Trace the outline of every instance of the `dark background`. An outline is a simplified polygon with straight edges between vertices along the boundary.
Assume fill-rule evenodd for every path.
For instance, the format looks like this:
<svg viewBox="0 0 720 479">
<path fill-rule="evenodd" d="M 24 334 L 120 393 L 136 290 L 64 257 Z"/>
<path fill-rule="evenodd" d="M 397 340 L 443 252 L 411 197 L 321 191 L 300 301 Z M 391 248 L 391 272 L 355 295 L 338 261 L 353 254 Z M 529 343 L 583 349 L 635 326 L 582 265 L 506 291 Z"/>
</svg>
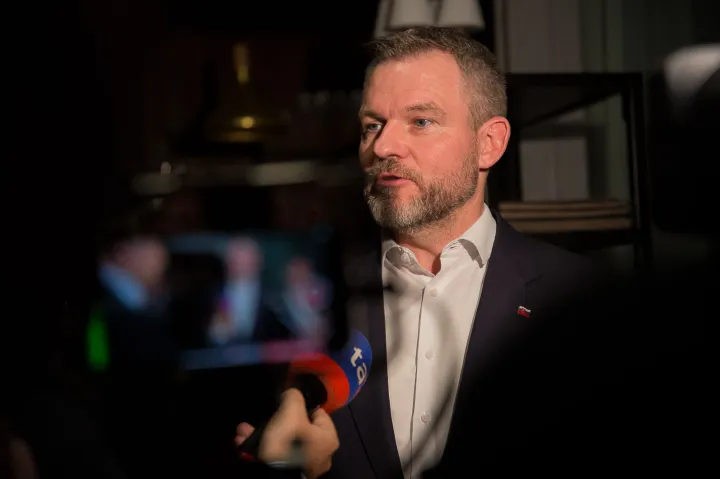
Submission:
<svg viewBox="0 0 720 479">
<path fill-rule="evenodd" d="M 44 431 L 39 456 L 66 432 L 27 405 L 67 385 L 51 388 L 55 355 L 68 327 L 65 319 L 83 315 L 92 292 L 96 262 L 96 232 L 99 221 L 136 203 L 126 186 L 133 175 L 158 168 L 161 146 L 181 134 L 204 105 L 203 68 L 226 61 L 226 46 L 237 40 L 249 41 L 253 55 L 254 77 L 279 104 L 291 104 L 300 92 L 360 89 L 366 58 L 362 44 L 371 39 L 378 2 L 283 2 L 281 14 L 273 2 L 71 0 L 34 5 L 12 3 L 5 18 L 12 40 L 8 42 L 5 67 L 6 124 L 12 125 L 6 134 L 5 177 L 5 261 L 11 286 L 6 298 L 3 362 L 3 405 L 8 412 L 23 411 L 20 430 L 28 434 Z M 704 213 L 714 210 L 708 195 L 711 172 L 694 166 L 680 176 L 672 174 L 679 157 L 714 155 L 708 134 L 689 151 L 681 146 L 688 136 L 675 142 L 667 140 L 679 131 L 674 124 L 657 121 L 657 136 L 669 144 L 653 149 L 655 162 L 653 193 L 659 198 L 655 213 L 665 227 L 681 231 L 697 230 L 706 235 L 715 220 Z M 199 473 L 211 474 L 201 464 L 214 462 L 219 478 L 231 451 L 216 446 L 232 435 L 232 421 L 218 411 L 231 410 L 239 390 L 234 389 L 208 408 L 207 396 L 189 394 L 186 408 L 204 412 L 196 418 L 197 438 L 216 437 L 197 459 Z M 672 309 L 653 301 L 646 309 L 650 319 L 661 318 L 665 311 L 687 311 L 693 325 L 715 314 L 703 280 L 695 282 L 691 297 L 681 287 L 663 287 L 667 297 L 675 296 Z M 476 37 L 494 50 L 493 1 L 481 1 L 488 28 Z M 218 393 L 229 380 L 220 372 L 207 375 L 196 383 L 196 390 Z M 274 389 L 256 398 L 258 418 L 267 412 Z M 652 111 L 667 114 L 660 100 L 663 90 L 659 88 Z M 685 194 L 672 202 L 664 192 L 675 192 L 678 180 Z M 703 322 L 687 348 L 698 351 L 697 337 L 705 334 Z M 686 124 L 682 131 L 688 134 L 705 131 Z M 167 94 L 168 78 L 175 78 L 172 94 Z M 673 334 L 671 326 L 662 330 L 665 340 Z M 193 448 L 188 444 L 178 449 L 187 452 Z M 684 376 L 682 371 L 673 371 L 673 377 Z M 688 377 L 701 377 L 696 369 Z M 703 118 L 715 119 L 714 112 Z"/>
</svg>

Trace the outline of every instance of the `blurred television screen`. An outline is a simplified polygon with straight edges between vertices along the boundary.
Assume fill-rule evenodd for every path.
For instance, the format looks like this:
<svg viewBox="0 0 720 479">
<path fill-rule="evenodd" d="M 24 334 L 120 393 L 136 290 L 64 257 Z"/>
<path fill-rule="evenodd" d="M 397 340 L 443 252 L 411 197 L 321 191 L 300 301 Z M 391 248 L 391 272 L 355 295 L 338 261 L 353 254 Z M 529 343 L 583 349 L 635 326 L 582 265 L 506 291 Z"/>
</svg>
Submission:
<svg viewBox="0 0 720 479">
<path fill-rule="evenodd" d="M 174 363 L 186 370 L 212 369 L 287 362 L 299 354 L 335 348 L 344 345 L 346 334 L 346 304 L 340 231 L 317 207 L 333 203 L 323 200 L 322 193 L 311 187 L 275 188 L 251 188 L 234 186 L 195 189 L 154 201 L 160 206 L 146 221 L 149 225 L 138 225 L 137 217 L 129 221 L 117 221 L 106 231 L 98 266 L 102 297 L 93 311 L 87 334 L 87 357 L 92 369 L 103 370 L 111 366 Z"/>
<path fill-rule="evenodd" d="M 184 369 L 208 369 L 256 364 L 286 362 L 301 353 L 325 350 L 331 341 L 341 341 L 344 326 L 341 322 L 343 307 L 335 293 L 337 275 L 333 274 L 331 234 L 319 230 L 302 234 L 270 232 L 204 233 L 173 236 L 165 240 L 171 260 L 168 272 L 168 318 L 178 345 L 182 351 L 181 362 Z"/>
</svg>

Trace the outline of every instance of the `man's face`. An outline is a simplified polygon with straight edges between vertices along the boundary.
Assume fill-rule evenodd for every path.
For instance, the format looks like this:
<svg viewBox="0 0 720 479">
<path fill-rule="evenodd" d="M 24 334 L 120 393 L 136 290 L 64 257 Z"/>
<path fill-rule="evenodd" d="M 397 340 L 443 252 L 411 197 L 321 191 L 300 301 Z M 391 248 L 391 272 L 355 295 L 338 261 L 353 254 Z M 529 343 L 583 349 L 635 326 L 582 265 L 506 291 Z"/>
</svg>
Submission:
<svg viewBox="0 0 720 479">
<path fill-rule="evenodd" d="M 259 248 L 253 241 L 241 239 L 231 242 L 227 250 L 226 262 L 229 278 L 234 280 L 255 278 L 259 272 L 261 265 L 261 257 Z"/>
<path fill-rule="evenodd" d="M 288 265 L 287 270 L 287 280 L 290 285 L 294 286 L 303 285 L 310 281 L 312 277 L 312 265 L 306 259 L 300 258 L 292 260 Z"/>
<path fill-rule="evenodd" d="M 118 257 L 121 266 L 132 274 L 148 288 L 154 288 L 160 285 L 164 277 L 168 263 L 168 255 L 164 246 L 161 242 L 151 238 L 137 238 L 125 242 L 120 248 L 120 253 Z"/>
<path fill-rule="evenodd" d="M 418 57 L 384 63 L 377 67 L 369 79 L 360 113 L 363 134 L 361 139 L 359 157 L 366 179 L 365 198 L 375 219 L 381 226 L 397 231 L 409 231 L 435 223 L 445 218 L 471 199 L 477 190 L 479 175 L 477 137 L 471 126 L 470 113 L 460 70 L 452 56 L 441 52 L 432 52 Z"/>
</svg>

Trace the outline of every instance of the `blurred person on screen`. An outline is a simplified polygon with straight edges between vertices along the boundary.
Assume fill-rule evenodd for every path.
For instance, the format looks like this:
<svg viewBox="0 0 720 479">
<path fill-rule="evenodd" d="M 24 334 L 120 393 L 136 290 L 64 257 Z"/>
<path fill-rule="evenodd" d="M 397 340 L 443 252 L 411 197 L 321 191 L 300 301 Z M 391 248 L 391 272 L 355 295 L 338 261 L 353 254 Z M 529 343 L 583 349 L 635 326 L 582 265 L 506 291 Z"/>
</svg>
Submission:
<svg viewBox="0 0 720 479">
<path fill-rule="evenodd" d="M 115 245 L 112 252 L 102 260 L 99 270 L 100 280 L 109 293 L 113 295 L 124 307 L 131 311 L 145 311 L 153 307 L 161 289 L 167 262 L 167 253 L 161 242 L 151 237 L 132 237 L 124 240 Z"/>
<path fill-rule="evenodd" d="M 110 364 L 119 369 L 127 366 L 132 368 L 148 362 L 171 360 L 174 350 L 167 326 L 165 307 L 164 281 L 168 262 L 168 253 L 159 239 L 129 225 L 121 224 L 115 234 L 107 243 L 101 254 L 98 267 L 98 278 L 101 291 L 99 314 L 104 318 L 108 337 Z"/>
<path fill-rule="evenodd" d="M 218 305 L 208 328 L 208 340 L 215 345 L 219 345 L 276 339 L 286 339 L 290 335 L 288 329 L 278 320 L 278 316 L 270 306 L 268 291 L 262 279 L 263 257 L 260 247 L 253 239 L 242 237 L 231 241 L 227 248 L 225 257 L 227 278 L 226 283 L 218 301 Z"/>
<path fill-rule="evenodd" d="M 171 335 L 166 307 L 166 272 L 169 265 L 169 255 L 163 243 L 154 233 L 151 222 L 140 213 L 130 212 L 110 220 L 102 229 L 97 269 L 97 286 L 96 297 L 90 311 L 86 335 L 86 349 L 87 363 L 91 371 L 95 400 L 76 411 L 62 409 L 57 416 L 83 428 L 83 434 L 97 443 L 97 454 L 108 457 L 112 465 L 99 463 L 95 466 L 121 471 L 132 477 L 145 477 L 144 473 L 165 468 L 164 451 L 158 448 L 159 438 L 170 429 L 178 348 Z"/>
<path fill-rule="evenodd" d="M 331 284 L 316 272 L 311 261 L 303 257 L 296 257 L 291 260 L 286 267 L 286 281 L 281 301 L 286 325 L 293 330 L 298 337 L 307 338 L 321 338 L 326 332 L 327 324 L 324 316 L 327 312 L 331 302 Z"/>
</svg>

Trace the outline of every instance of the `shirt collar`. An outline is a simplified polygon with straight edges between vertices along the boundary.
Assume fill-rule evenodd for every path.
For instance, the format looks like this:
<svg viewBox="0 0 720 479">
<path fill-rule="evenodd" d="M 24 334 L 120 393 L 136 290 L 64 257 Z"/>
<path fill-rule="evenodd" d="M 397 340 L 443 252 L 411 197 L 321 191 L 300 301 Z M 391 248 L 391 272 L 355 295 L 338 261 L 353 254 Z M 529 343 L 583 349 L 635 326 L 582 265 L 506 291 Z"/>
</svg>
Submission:
<svg viewBox="0 0 720 479">
<path fill-rule="evenodd" d="M 99 269 L 98 274 L 101 284 L 123 304 L 127 308 L 133 311 L 138 311 L 142 309 L 147 305 L 149 298 L 148 292 L 143 285 L 128 272 L 118 267 L 107 264 L 102 264 Z"/>
<path fill-rule="evenodd" d="M 443 252 L 454 247 L 459 244 L 464 247 L 473 261 L 477 261 L 481 267 L 485 265 L 489 259 L 495 238 L 497 225 L 495 220 L 488 206 L 486 204 L 479 219 L 471 225 L 459 238 L 448 243 L 443 250 Z M 381 250 L 383 263 L 389 252 L 395 248 L 404 249 L 388 236 L 383 235 Z"/>
</svg>

